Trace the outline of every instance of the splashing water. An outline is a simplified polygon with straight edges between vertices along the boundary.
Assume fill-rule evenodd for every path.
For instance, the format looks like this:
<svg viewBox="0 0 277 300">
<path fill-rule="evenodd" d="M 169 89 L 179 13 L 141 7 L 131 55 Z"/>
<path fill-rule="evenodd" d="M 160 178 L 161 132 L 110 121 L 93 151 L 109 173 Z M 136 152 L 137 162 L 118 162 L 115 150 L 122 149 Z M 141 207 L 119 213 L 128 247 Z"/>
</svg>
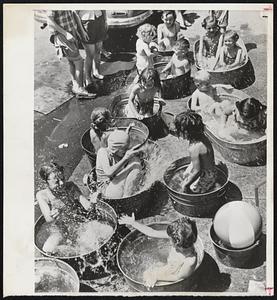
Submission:
<svg viewBox="0 0 277 300">
<path fill-rule="evenodd" d="M 55 265 L 44 265 L 40 263 L 35 268 L 35 292 L 76 292 L 78 288 L 76 286 L 76 279 L 70 274 L 63 269 L 59 268 Z"/>
</svg>

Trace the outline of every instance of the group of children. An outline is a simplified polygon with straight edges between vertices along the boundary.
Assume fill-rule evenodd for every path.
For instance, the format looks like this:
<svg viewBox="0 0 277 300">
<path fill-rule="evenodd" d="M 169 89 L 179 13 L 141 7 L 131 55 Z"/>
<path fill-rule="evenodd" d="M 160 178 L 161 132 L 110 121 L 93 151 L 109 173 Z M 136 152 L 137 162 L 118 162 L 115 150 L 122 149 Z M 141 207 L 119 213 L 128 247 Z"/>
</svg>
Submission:
<svg viewBox="0 0 277 300">
<path fill-rule="evenodd" d="M 217 188 L 218 184 L 217 171 L 215 164 L 214 153 L 211 143 L 204 133 L 204 124 L 201 116 L 204 112 L 219 116 L 223 129 L 226 124 L 228 118 L 232 115 L 237 126 L 249 130 L 266 129 L 265 107 L 257 100 L 253 98 L 246 99 L 233 105 L 227 101 L 220 102 L 216 87 L 211 85 L 209 72 L 202 70 L 194 74 L 194 81 L 197 88 L 191 97 L 190 109 L 175 116 L 174 123 L 178 137 L 189 141 L 189 153 L 191 161 L 183 175 L 182 189 L 184 193 L 202 194 Z M 180 35 L 180 27 L 176 21 L 176 15 L 174 11 L 164 11 L 162 16 L 163 24 L 158 25 L 158 37 L 157 44 L 153 44 L 156 32 L 154 25 L 146 24 L 139 27 L 136 48 L 138 77 L 131 91 L 126 109 L 126 116 L 139 119 L 153 115 L 154 96 L 159 92 L 161 86 L 158 72 L 153 68 L 154 58 L 158 49 L 166 50 L 173 49 L 174 54 L 163 71 L 171 70 L 173 75 L 180 76 L 190 70 L 190 63 L 186 55 L 190 46 L 188 40 Z M 105 108 L 95 108 L 91 115 L 91 128 L 90 133 L 91 141 L 97 154 L 96 164 L 97 190 L 106 198 L 118 198 L 131 196 L 142 174 L 142 166 L 139 154 L 141 150 L 134 148 L 130 148 L 130 126 L 125 130 L 116 129 L 108 135 L 106 131 L 112 124 L 111 113 Z M 197 256 L 195 245 L 197 238 L 197 230 L 195 222 L 187 218 L 182 218 L 173 222 L 168 226 L 166 231 L 158 231 L 135 221 L 134 215 L 130 216 L 120 216 L 119 224 L 128 224 L 147 235 L 151 237 L 171 239 L 172 247 L 166 264 L 150 270 L 146 270 L 143 276 L 146 287 L 153 287 L 157 281 L 176 281 L 190 276 L 197 266 Z M 54 223 L 61 218 L 61 212 L 65 206 L 73 207 L 79 213 L 77 209 L 81 207 L 81 212 L 90 210 L 93 202 L 85 198 L 77 188 L 71 183 L 65 182 L 62 169 L 57 164 L 50 164 L 41 168 L 40 173 L 41 177 L 46 183 L 46 189 L 37 192 L 37 199 L 46 221 Z M 200 40 L 200 56 L 215 57 L 215 64 L 233 66 L 241 62 L 243 49 L 236 44 L 238 36 L 235 32 L 226 30 L 228 18 L 228 12 L 218 13 L 212 11 L 208 17 L 203 20 L 203 27 L 208 31 Z M 55 252 L 55 246 L 61 238 L 57 230 L 44 244 L 43 250 L 47 252 Z M 65 193 L 72 201 L 66 201 L 64 197 L 59 196 Z M 69 63 L 78 61 L 78 56 Z M 224 46 L 218 47 L 223 40 Z"/>
</svg>

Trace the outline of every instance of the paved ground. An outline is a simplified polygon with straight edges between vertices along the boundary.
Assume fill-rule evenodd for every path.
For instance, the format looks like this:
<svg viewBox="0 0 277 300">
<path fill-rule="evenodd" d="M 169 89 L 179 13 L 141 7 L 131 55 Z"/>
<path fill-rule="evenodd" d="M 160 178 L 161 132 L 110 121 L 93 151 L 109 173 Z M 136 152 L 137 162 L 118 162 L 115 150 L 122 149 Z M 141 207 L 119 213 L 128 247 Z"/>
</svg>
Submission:
<svg viewBox="0 0 277 300">
<path fill-rule="evenodd" d="M 86 194 L 86 189 L 82 184 L 82 176 L 90 169 L 87 158 L 85 157 L 80 145 L 80 137 L 89 126 L 89 117 L 93 108 L 101 105 L 108 107 L 114 94 L 118 92 L 123 87 L 124 80 L 130 73 L 122 72 L 116 76 L 117 82 L 109 77 L 106 82 L 110 88 L 101 96 L 92 101 L 78 101 L 74 98 L 68 100 L 70 96 L 68 87 L 69 77 L 66 63 L 57 61 L 51 44 L 47 41 L 48 31 L 38 29 L 40 25 L 36 24 L 35 35 L 35 90 L 46 86 L 58 90 L 64 99 L 57 98 L 58 102 L 56 109 L 47 114 L 35 112 L 34 137 L 35 171 L 35 191 L 39 190 L 43 186 L 37 175 L 40 165 L 50 159 L 55 159 L 65 166 L 67 178 L 71 177 Z M 218 261 L 208 236 L 208 231 L 212 219 L 197 219 L 199 234 L 205 245 L 207 269 L 209 273 L 205 274 L 206 281 L 198 287 L 199 291 L 215 291 L 246 292 L 249 280 L 265 280 L 265 245 L 261 247 L 254 264 L 247 269 L 239 269 L 226 267 Z M 230 14 L 230 28 L 236 29 L 248 46 L 249 54 L 255 70 L 256 79 L 255 83 L 243 91 L 266 103 L 266 19 L 260 18 L 258 12 L 239 12 L 235 11 Z M 228 197 L 234 199 L 242 199 L 254 205 L 254 184 L 266 176 L 266 166 L 248 167 L 227 163 L 230 175 L 230 182 L 228 192 Z M 88 282 L 96 291 L 108 292 L 121 291 L 129 291 L 128 287 L 124 282 L 121 274 L 100 281 Z M 207 12 L 191 12 L 195 22 L 185 33 L 192 43 L 197 40 L 202 31 L 200 24 L 202 18 Z M 157 215 L 153 215 L 142 221 L 147 222 L 163 219 L 172 220 L 179 214 L 174 211 L 170 202 L 165 198 L 164 205 Z M 180 156 L 180 150 L 175 151 L 179 142 L 171 135 L 157 141 L 163 147 L 167 147 L 174 159 Z M 187 98 L 167 101 L 166 110 L 175 113 L 185 108 Z M 262 186 L 259 192 L 260 199 L 259 208 L 263 218 L 263 227 L 265 232 L 266 221 L 265 214 L 265 186 Z M 68 147 L 59 149 L 58 145 L 67 143 Z M 223 159 L 218 152 L 216 154 L 217 159 Z M 186 155 L 186 147 L 184 143 L 183 154 Z"/>
</svg>

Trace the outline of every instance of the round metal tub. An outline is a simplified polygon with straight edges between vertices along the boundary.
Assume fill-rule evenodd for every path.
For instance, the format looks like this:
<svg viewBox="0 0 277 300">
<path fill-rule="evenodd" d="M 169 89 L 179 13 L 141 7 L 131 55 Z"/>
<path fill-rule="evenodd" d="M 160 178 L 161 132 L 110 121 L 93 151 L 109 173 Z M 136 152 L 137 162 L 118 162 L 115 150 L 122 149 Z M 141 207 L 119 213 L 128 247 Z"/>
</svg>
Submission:
<svg viewBox="0 0 277 300">
<path fill-rule="evenodd" d="M 113 123 L 113 127 L 109 128 L 105 133 L 105 141 L 102 142 L 107 146 L 107 138 L 109 134 L 115 129 L 124 130 L 131 124 L 133 125 L 130 131 L 130 148 L 137 145 L 143 145 L 147 140 L 149 136 L 149 131 L 146 125 L 139 121 L 135 119 L 125 118 L 126 119 L 115 119 Z M 82 136 L 80 141 L 82 148 L 86 154 L 90 162 L 92 169 L 96 164 L 96 155 L 98 150 L 97 148 L 97 152 L 91 142 L 90 135 L 90 128 L 85 131 L 85 132 Z"/>
<path fill-rule="evenodd" d="M 207 193 L 199 194 L 190 194 L 177 191 L 172 188 L 171 180 L 177 172 L 182 172 L 186 169 L 190 162 L 190 157 L 184 157 L 173 162 L 166 170 L 164 174 L 164 181 L 174 208 L 178 212 L 186 216 L 199 217 L 212 217 L 219 208 L 224 204 L 225 198 L 226 187 L 229 180 L 227 166 L 221 163 L 216 166 L 218 173 L 218 178 L 220 179 L 221 187 L 213 191 Z"/>
<path fill-rule="evenodd" d="M 40 217 L 35 224 L 34 237 L 35 242 L 35 246 L 38 251 L 45 256 L 49 258 L 55 259 L 59 259 L 67 263 L 74 268 L 80 278 L 85 280 L 99 277 L 103 277 L 108 275 L 107 268 L 115 256 L 118 244 L 120 240 L 118 236 L 114 233 L 117 231 L 117 216 L 113 208 L 106 203 L 98 200 L 97 204 L 97 208 L 107 223 L 113 227 L 113 233 L 109 239 L 97 249 L 91 252 L 85 253 L 81 253 L 77 255 L 73 256 L 57 256 L 51 255 L 47 253 L 42 250 L 43 244 L 42 242 L 38 240 L 38 234 L 42 226 L 46 222 L 43 216 Z"/>
<path fill-rule="evenodd" d="M 200 268 L 204 255 L 204 248 L 200 238 L 197 239 L 195 246 L 198 260 L 196 268 L 193 274 L 188 278 L 174 282 L 168 282 L 160 281 L 152 288 L 148 289 L 143 285 L 142 274 L 148 267 L 157 263 L 166 263 L 171 246 L 170 241 L 166 239 L 150 238 L 137 230 L 131 232 L 123 239 L 118 248 L 117 255 L 117 264 L 125 279 L 129 286 L 138 291 L 143 292 L 167 292 L 172 291 L 177 292 L 186 291 L 190 291 L 194 289 L 199 278 Z M 169 223 L 154 223 L 147 226 L 149 226 L 157 230 L 166 230 Z"/>
<path fill-rule="evenodd" d="M 131 215 L 133 212 L 138 220 L 147 217 L 149 214 L 149 207 L 150 207 L 154 197 L 153 193 L 154 191 L 152 186 L 144 190 L 136 192 L 134 195 L 127 197 L 123 197 L 118 199 L 116 198 L 107 198 L 102 195 L 102 200 L 110 205 L 115 211 L 118 215 L 123 214 Z M 144 151 L 142 159 L 147 165 L 147 156 L 151 154 L 151 149 L 153 151 L 158 150 L 158 145 L 154 142 L 148 140 L 147 145 L 147 151 Z M 87 177 L 87 187 L 93 194 L 94 190 L 90 188 L 91 181 L 97 181 L 95 166 L 90 172 Z"/>
<path fill-rule="evenodd" d="M 153 109 L 154 113 L 151 117 L 147 117 L 141 120 L 148 128 L 149 130 L 149 137 L 153 139 L 161 138 L 162 137 L 166 136 L 167 132 L 166 133 L 167 129 L 161 117 L 162 109 L 164 102 L 163 100 L 155 96 L 154 101 L 154 107 Z M 127 118 L 126 114 L 125 113 L 125 108 L 128 103 L 128 95 L 124 94 L 115 97 L 112 102 L 110 108 L 113 117 L 117 119 L 123 119 Z"/>
<path fill-rule="evenodd" d="M 77 274 L 73 268 L 68 264 L 60 260 L 51 258 L 35 258 L 35 292 L 38 293 L 58 293 L 79 292 L 80 287 L 80 283 Z M 46 276 L 43 278 L 44 274 Z"/>
<path fill-rule="evenodd" d="M 192 80 L 191 75 L 191 71 L 189 71 L 185 74 L 176 77 L 168 78 L 162 78 L 162 77 L 160 73 L 162 69 L 166 66 L 167 62 L 159 62 L 154 64 L 154 68 L 159 72 L 161 79 L 160 77 L 161 85 L 161 97 L 164 99 L 168 100 L 172 99 L 176 99 L 188 96 L 192 94 L 191 87 Z"/>
<path fill-rule="evenodd" d="M 239 249 L 228 248 L 220 243 L 219 239 L 216 234 L 212 225 L 210 229 L 210 233 L 209 235 L 214 247 L 216 255 L 220 262 L 230 267 L 243 268 L 247 266 L 252 260 L 255 260 L 255 256 L 257 253 L 258 248 L 260 245 L 260 241 L 259 237 L 251 246 L 245 248 Z"/>
<path fill-rule="evenodd" d="M 247 51 L 243 42 L 240 38 L 239 41 L 240 46 L 245 50 L 246 56 L 243 64 L 228 70 L 224 71 L 211 70 L 207 69 L 211 76 L 211 84 L 230 84 L 234 87 L 238 89 L 243 89 L 248 87 L 252 85 L 255 81 L 255 74 L 253 66 L 251 61 L 247 53 Z M 198 62 L 199 40 L 194 43 L 194 52 L 195 64 L 198 70 L 202 69 Z"/>
<path fill-rule="evenodd" d="M 242 141 L 235 143 L 227 141 L 216 135 L 208 125 L 206 125 L 204 130 L 206 135 L 210 140 L 215 150 L 219 152 L 225 160 L 242 165 L 253 166 L 264 165 L 266 161 L 266 147 L 267 143 L 266 139 L 266 135 L 262 136 L 261 138 L 250 141 Z M 222 101 L 226 100 L 234 102 L 243 100 L 243 99 L 231 94 L 220 94 L 219 96 Z M 190 98 L 187 104 L 189 109 L 191 108 L 191 100 Z"/>
</svg>

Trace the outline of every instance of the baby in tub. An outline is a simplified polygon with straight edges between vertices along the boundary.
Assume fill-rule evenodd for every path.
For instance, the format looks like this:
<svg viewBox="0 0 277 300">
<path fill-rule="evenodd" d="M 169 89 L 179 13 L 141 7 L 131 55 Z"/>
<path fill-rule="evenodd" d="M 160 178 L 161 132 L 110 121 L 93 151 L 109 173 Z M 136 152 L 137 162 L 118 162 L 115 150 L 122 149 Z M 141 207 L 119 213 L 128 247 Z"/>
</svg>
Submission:
<svg viewBox="0 0 277 300">
<path fill-rule="evenodd" d="M 134 85 L 132 89 L 130 94 L 128 103 L 125 110 L 125 113 L 128 118 L 135 118 L 140 120 L 146 117 L 149 117 L 153 115 L 154 97 L 160 90 L 161 86 L 159 75 L 157 71 L 153 68 L 145 68 L 139 76 L 138 82 Z"/>
<path fill-rule="evenodd" d="M 172 247 L 169 254 L 166 264 L 162 264 L 159 266 L 151 267 L 145 271 L 143 275 L 144 283 L 148 288 L 153 287 L 159 281 L 166 281 L 173 282 L 187 278 L 194 272 L 197 264 L 197 254 L 194 245 L 197 239 L 197 229 L 195 221 L 192 220 L 186 217 L 176 220 L 169 224 L 165 231 L 152 229 L 152 228 L 135 221 L 134 213 L 131 217 L 126 215 L 121 217 L 119 220 L 119 224 L 127 224 L 132 226 L 149 237 L 170 239 Z"/>
<path fill-rule="evenodd" d="M 209 107 L 219 100 L 217 93 L 216 87 L 212 86 L 210 82 L 210 75 L 207 71 L 203 70 L 199 70 L 201 71 L 196 72 L 194 76 L 194 82 L 197 88 L 193 93 L 191 97 L 191 110 L 193 110 L 200 113 L 203 111 L 209 112 Z"/>
<path fill-rule="evenodd" d="M 256 132 L 265 133 L 266 129 L 266 106 L 260 103 L 260 101 L 254 98 L 247 98 L 243 100 L 235 102 L 235 105 L 231 102 L 227 100 L 214 104 L 210 107 L 210 111 L 214 114 L 220 117 L 220 122 L 219 126 L 218 135 L 224 139 L 229 140 L 227 141 L 235 142 L 236 140 L 233 136 L 237 134 L 247 134 L 250 132 Z"/>
<path fill-rule="evenodd" d="M 189 140 L 189 149 L 188 149 L 191 160 L 191 162 L 183 174 L 182 190 L 186 193 L 194 193 L 198 194 L 205 193 L 220 187 L 219 183 L 217 181 L 217 171 L 215 166 L 214 153 L 211 143 L 204 133 L 204 125 L 202 121 L 202 117 L 194 111 L 189 111 L 178 114 L 175 118 L 175 124 L 177 135 L 182 138 Z"/>
<path fill-rule="evenodd" d="M 96 165 L 96 170 L 98 191 L 108 198 L 120 198 L 132 195 L 138 184 L 141 175 L 142 167 L 141 162 L 138 156 L 140 151 L 133 148 L 129 150 L 128 149 L 130 141 L 129 134 L 130 126 L 126 131 L 120 130 L 114 130 L 109 136 L 107 142 L 108 146 L 100 148 L 97 154 Z"/>
<path fill-rule="evenodd" d="M 162 73 L 166 73 L 166 72 L 170 71 L 171 74 L 166 78 L 169 78 L 175 76 L 180 76 L 184 74 L 185 74 L 191 70 L 191 65 L 189 60 L 187 56 L 190 45 L 188 40 L 184 38 L 182 38 L 177 41 L 173 47 L 174 53 L 172 57 L 169 62 L 162 71 Z"/>
</svg>

